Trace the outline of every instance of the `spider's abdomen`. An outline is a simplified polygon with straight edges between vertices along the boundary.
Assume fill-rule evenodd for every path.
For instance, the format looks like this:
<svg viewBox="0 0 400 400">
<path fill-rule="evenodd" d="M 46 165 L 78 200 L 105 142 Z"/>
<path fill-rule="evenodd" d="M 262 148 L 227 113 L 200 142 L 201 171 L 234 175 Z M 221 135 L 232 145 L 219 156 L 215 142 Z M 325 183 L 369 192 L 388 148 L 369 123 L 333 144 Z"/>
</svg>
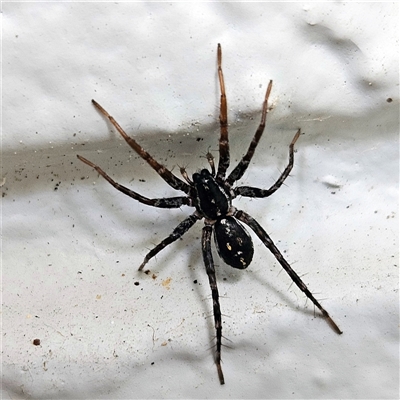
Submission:
<svg viewBox="0 0 400 400">
<path fill-rule="evenodd" d="M 241 269 L 247 268 L 251 262 L 253 257 L 254 251 L 252 240 L 249 234 L 239 222 L 234 217 L 227 216 L 216 221 L 214 225 L 214 237 L 216 246 L 219 254 L 226 264 L 227 264 L 234 268 Z"/>
<path fill-rule="evenodd" d="M 197 195 L 195 201 L 196 208 L 207 218 L 211 220 L 215 220 L 222 216 L 227 214 L 230 204 L 228 197 L 221 186 L 217 183 L 215 179 L 207 169 L 203 169 L 200 173 L 194 173 L 192 178 L 196 189 Z"/>
</svg>

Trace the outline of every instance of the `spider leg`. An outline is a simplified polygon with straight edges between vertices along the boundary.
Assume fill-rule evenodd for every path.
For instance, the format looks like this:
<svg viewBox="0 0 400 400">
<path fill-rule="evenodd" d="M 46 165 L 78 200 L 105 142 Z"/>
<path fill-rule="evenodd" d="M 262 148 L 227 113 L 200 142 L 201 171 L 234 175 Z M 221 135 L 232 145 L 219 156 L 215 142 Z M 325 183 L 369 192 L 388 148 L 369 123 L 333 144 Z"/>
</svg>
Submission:
<svg viewBox="0 0 400 400">
<path fill-rule="evenodd" d="M 92 102 L 97 109 L 105 116 L 107 117 L 112 124 L 118 131 L 125 140 L 133 150 L 149 164 L 170 186 L 177 190 L 180 190 L 188 194 L 189 194 L 190 190 L 190 186 L 177 177 L 170 171 L 162 165 L 160 164 L 147 152 L 131 137 L 126 134 L 125 132 L 113 117 L 99 104 L 94 100 Z"/>
<path fill-rule="evenodd" d="M 224 80 L 222 69 L 222 51 L 221 46 L 222 45 L 218 44 L 217 52 L 218 74 L 219 81 L 221 94 L 220 99 L 220 113 L 219 117 L 220 125 L 219 152 L 219 158 L 218 169 L 216 178 L 217 182 L 221 184 L 225 180 L 225 175 L 230 163 L 229 141 L 228 134 L 228 124 L 227 107 L 227 103 Z"/>
<path fill-rule="evenodd" d="M 114 187 L 121 192 L 132 198 L 133 198 L 141 203 L 151 206 L 161 208 L 179 208 L 183 205 L 191 205 L 191 201 L 189 197 L 184 196 L 168 198 L 150 199 L 139 194 L 140 193 L 135 192 L 116 182 L 99 167 L 90 161 L 81 156 L 77 155 L 78 159 L 95 169 L 105 179 Z"/>
<path fill-rule="evenodd" d="M 256 220 L 242 210 L 238 210 L 233 214 L 236 218 L 249 226 L 256 234 L 259 238 L 275 257 L 294 282 L 299 288 L 314 304 L 322 313 L 331 327 L 332 327 L 337 334 L 342 334 L 342 332 L 333 320 L 328 313 L 314 297 L 305 284 L 284 258 L 269 236 Z"/>
<path fill-rule="evenodd" d="M 212 294 L 214 319 L 216 334 L 216 344 L 215 361 L 217 368 L 219 379 L 221 385 L 225 383 L 221 365 L 221 352 L 222 332 L 221 313 L 219 301 L 219 296 L 212 253 L 211 247 L 212 225 L 205 225 L 202 234 L 202 248 L 203 258 Z"/>
<path fill-rule="evenodd" d="M 268 109 L 268 100 L 272 87 L 272 80 L 270 80 L 267 89 L 263 105 L 261 121 L 252 140 L 246 153 L 238 164 L 230 174 L 226 180 L 226 185 L 232 186 L 233 183 L 241 178 L 247 169 L 250 162 L 254 154 L 256 148 L 259 142 L 264 131 Z"/>
<path fill-rule="evenodd" d="M 294 145 L 299 137 L 300 135 L 300 128 L 295 135 L 292 141 L 289 146 L 289 162 L 285 169 L 280 176 L 276 182 L 268 189 L 263 189 L 252 187 L 247 186 L 237 187 L 233 189 L 235 197 L 239 195 L 247 197 L 260 198 L 268 197 L 276 191 L 282 185 L 285 180 L 289 175 L 293 167 L 294 159 Z"/>
<path fill-rule="evenodd" d="M 157 245 L 145 256 L 144 260 L 140 266 L 138 271 L 141 271 L 150 259 L 157 255 L 157 254 L 167 246 L 175 241 L 184 235 L 198 220 L 203 217 L 196 212 L 191 215 L 181 222 L 173 231 L 168 237 L 163 240 Z"/>
</svg>

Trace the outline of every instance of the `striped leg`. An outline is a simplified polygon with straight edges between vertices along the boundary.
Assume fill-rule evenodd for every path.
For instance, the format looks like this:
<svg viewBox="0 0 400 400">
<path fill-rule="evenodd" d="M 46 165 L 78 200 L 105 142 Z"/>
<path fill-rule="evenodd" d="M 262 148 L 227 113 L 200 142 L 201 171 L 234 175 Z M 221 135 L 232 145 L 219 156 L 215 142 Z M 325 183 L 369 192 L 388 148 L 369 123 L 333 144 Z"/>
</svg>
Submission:
<svg viewBox="0 0 400 400">
<path fill-rule="evenodd" d="M 78 159 L 95 169 L 105 179 L 114 187 L 121 192 L 138 201 L 141 203 L 151 206 L 161 208 L 179 208 L 183 205 L 191 205 L 191 201 L 189 197 L 183 196 L 178 197 L 166 198 L 150 199 L 139 194 L 140 193 L 135 192 L 116 182 L 98 166 L 85 158 L 77 154 Z"/>
<path fill-rule="evenodd" d="M 149 260 L 155 256 L 162 250 L 167 246 L 182 237 L 198 220 L 202 218 L 196 212 L 191 215 L 181 222 L 173 231 L 168 237 L 163 240 L 146 255 L 144 260 L 140 266 L 138 271 L 142 270 Z"/>
<path fill-rule="evenodd" d="M 231 187 L 233 183 L 241 178 L 247 169 L 250 162 L 254 154 L 256 148 L 259 142 L 264 131 L 268 109 L 268 101 L 269 97 L 272 87 L 272 79 L 268 85 L 263 105 L 261 121 L 257 130 L 251 142 L 247 152 L 238 164 L 230 174 L 226 180 L 226 183 Z"/>
<path fill-rule="evenodd" d="M 328 313 L 314 297 L 305 284 L 284 258 L 269 236 L 256 220 L 242 210 L 237 210 L 234 215 L 237 219 L 245 223 L 252 229 L 267 248 L 268 248 L 301 291 L 307 296 L 322 313 L 328 323 L 334 330 L 337 334 L 342 334 L 342 332 L 333 320 Z"/>
<path fill-rule="evenodd" d="M 221 313 L 219 301 L 219 296 L 216 279 L 215 270 L 212 254 L 211 246 L 212 226 L 206 224 L 203 229 L 202 238 L 202 246 L 203 258 L 211 290 L 213 302 L 213 310 L 216 335 L 216 344 L 215 361 L 217 368 L 219 379 L 221 385 L 225 383 L 221 365 L 221 352 L 222 330 Z"/>
<path fill-rule="evenodd" d="M 239 195 L 247 197 L 258 198 L 264 198 L 269 196 L 275 192 L 282 185 L 285 180 L 289 175 L 293 167 L 294 159 L 294 145 L 300 135 L 300 129 L 299 129 L 293 139 L 289 146 L 289 162 L 287 166 L 278 179 L 269 189 L 263 189 L 252 187 L 247 186 L 237 187 L 233 189 L 235 197 Z"/>
<path fill-rule="evenodd" d="M 218 44 L 217 52 L 218 54 L 217 58 L 218 66 L 218 75 L 220 86 L 221 95 L 220 98 L 220 113 L 219 117 L 220 123 L 219 155 L 219 161 L 217 174 L 216 179 L 218 183 L 222 184 L 225 179 L 225 175 L 230 163 L 229 141 L 228 134 L 228 122 L 227 107 L 227 103 L 224 80 L 222 69 L 222 53 L 221 46 L 222 45 Z"/>
<path fill-rule="evenodd" d="M 177 190 L 180 190 L 188 194 L 190 190 L 190 186 L 177 177 L 171 172 L 162 165 L 158 163 L 155 159 L 138 144 L 132 137 L 128 136 L 125 132 L 113 117 L 99 104 L 94 100 L 91 101 L 97 109 L 105 116 L 107 117 L 112 124 L 118 131 L 132 149 L 150 165 L 170 186 Z"/>
</svg>

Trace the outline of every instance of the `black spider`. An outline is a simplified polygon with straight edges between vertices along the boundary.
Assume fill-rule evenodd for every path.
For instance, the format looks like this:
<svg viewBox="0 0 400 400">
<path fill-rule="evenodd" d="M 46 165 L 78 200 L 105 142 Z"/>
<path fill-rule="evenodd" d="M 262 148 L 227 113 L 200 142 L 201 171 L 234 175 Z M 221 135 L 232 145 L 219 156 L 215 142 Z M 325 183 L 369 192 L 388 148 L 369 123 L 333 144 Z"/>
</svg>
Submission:
<svg viewBox="0 0 400 400">
<path fill-rule="evenodd" d="M 202 254 L 212 293 L 214 318 L 216 334 L 216 348 L 215 357 L 220 383 L 224 385 L 224 378 L 221 366 L 221 348 L 222 330 L 220 305 L 214 265 L 211 248 L 211 238 L 213 230 L 215 243 L 220 257 L 229 265 L 235 268 L 244 269 L 251 263 L 254 251 L 251 237 L 240 222 L 249 226 L 275 257 L 294 282 L 319 309 L 332 327 L 340 335 L 342 332 L 326 311 L 315 298 L 301 279 L 284 258 L 269 236 L 256 220 L 247 213 L 232 206 L 232 200 L 238 196 L 261 198 L 270 196 L 281 186 L 292 170 L 294 157 L 294 145 L 301 134 L 299 129 L 289 146 L 289 163 L 275 183 L 268 189 L 245 186 L 232 187 L 245 173 L 264 130 L 268 108 L 268 100 L 272 86 L 272 81 L 269 82 L 263 105 L 260 124 L 246 153 L 227 178 L 226 173 L 230 163 L 227 114 L 227 103 L 223 75 L 221 66 L 222 54 L 220 43 L 218 46 L 218 74 L 221 92 L 220 103 L 220 115 L 219 164 L 216 172 L 213 156 L 208 152 L 207 157 L 211 170 L 205 169 L 194 173 L 191 180 L 183 167 L 179 169 L 185 181 L 184 181 L 160 164 L 132 138 L 128 136 L 112 116 L 94 100 L 91 101 L 101 113 L 106 116 L 134 151 L 140 156 L 173 188 L 185 192 L 185 196 L 167 198 L 149 199 L 117 183 L 99 167 L 78 154 L 79 159 L 93 168 L 118 190 L 142 203 L 159 208 L 179 208 L 184 205 L 195 207 L 195 212 L 179 224 L 172 233 L 148 253 L 138 270 L 142 270 L 146 263 L 164 248 L 181 237 L 199 220 L 205 218 L 202 236 Z"/>
</svg>

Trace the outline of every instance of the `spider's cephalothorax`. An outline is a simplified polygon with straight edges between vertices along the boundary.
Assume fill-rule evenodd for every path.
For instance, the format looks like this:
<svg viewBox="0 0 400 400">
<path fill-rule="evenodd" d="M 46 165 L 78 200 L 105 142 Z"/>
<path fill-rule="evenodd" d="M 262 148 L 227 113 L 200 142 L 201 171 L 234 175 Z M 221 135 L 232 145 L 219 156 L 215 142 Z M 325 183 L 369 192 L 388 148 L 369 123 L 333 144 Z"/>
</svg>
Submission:
<svg viewBox="0 0 400 400">
<path fill-rule="evenodd" d="M 242 269 L 247 268 L 252 261 L 254 250 L 252 240 L 242 223 L 251 228 L 261 241 L 270 251 L 295 283 L 321 312 L 338 335 L 342 332 L 326 311 L 312 294 L 302 280 L 285 259 L 270 237 L 257 221 L 244 211 L 235 209 L 232 205 L 232 200 L 238 196 L 257 198 L 264 198 L 270 196 L 281 186 L 292 170 L 294 159 L 294 146 L 300 134 L 300 128 L 289 145 L 289 160 L 288 164 L 275 183 L 268 189 L 246 186 L 233 186 L 244 174 L 252 158 L 264 130 L 268 108 L 268 100 L 272 86 L 272 81 L 269 82 L 262 109 L 261 122 L 245 154 L 233 170 L 226 176 L 230 161 L 227 114 L 227 105 L 222 67 L 222 54 L 221 47 L 218 43 L 218 75 L 221 93 L 220 102 L 220 116 L 219 163 L 216 171 L 213 156 L 208 153 L 207 158 L 212 171 L 205 169 L 193 174 L 191 181 L 184 168 L 180 169 L 184 180 L 180 179 L 164 166 L 160 164 L 132 138 L 128 136 L 112 116 L 94 100 L 92 101 L 96 108 L 109 120 L 135 152 L 145 160 L 172 188 L 184 192 L 186 196 L 150 199 L 117 183 L 99 167 L 78 154 L 79 159 L 93 168 L 118 190 L 144 204 L 161 208 L 179 208 L 184 205 L 194 207 L 195 212 L 182 221 L 167 238 L 162 241 L 147 254 L 139 268 L 141 271 L 147 262 L 164 248 L 181 237 L 198 221 L 204 218 L 204 224 L 201 243 L 204 262 L 210 285 L 213 302 L 213 309 L 216 339 L 215 361 L 220 383 L 225 384 L 221 364 L 222 321 L 215 270 L 211 247 L 211 237 L 214 230 L 214 238 L 218 253 L 225 263 L 235 268 Z"/>
<path fill-rule="evenodd" d="M 231 205 L 230 199 L 228 195 L 221 186 L 217 183 L 215 179 L 207 169 L 203 169 L 200 173 L 193 173 L 193 181 L 195 190 L 194 205 L 199 212 L 206 218 L 212 220 L 216 220 L 221 217 L 227 215 L 228 212 Z"/>
</svg>

